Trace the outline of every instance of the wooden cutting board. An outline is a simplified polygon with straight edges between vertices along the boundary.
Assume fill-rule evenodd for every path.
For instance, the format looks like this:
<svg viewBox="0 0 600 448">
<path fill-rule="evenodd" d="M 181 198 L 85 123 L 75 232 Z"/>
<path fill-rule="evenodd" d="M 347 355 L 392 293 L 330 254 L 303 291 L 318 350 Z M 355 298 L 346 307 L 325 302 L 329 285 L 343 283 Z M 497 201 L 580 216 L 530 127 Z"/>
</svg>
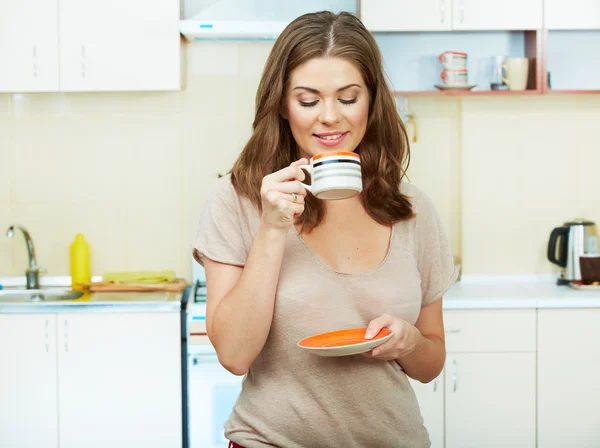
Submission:
<svg viewBox="0 0 600 448">
<path fill-rule="evenodd" d="M 170 283 L 150 284 L 117 284 L 109 282 L 93 282 L 88 285 L 90 292 L 181 292 L 186 288 L 187 284 L 184 278 L 179 278 Z"/>
</svg>

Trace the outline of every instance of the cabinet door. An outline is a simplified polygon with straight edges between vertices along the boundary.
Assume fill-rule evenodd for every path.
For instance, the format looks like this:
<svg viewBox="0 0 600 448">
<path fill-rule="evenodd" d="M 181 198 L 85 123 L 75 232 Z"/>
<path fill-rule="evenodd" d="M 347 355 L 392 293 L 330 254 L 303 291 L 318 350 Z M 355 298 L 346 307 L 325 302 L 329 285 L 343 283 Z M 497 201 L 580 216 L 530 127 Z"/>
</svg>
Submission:
<svg viewBox="0 0 600 448">
<path fill-rule="evenodd" d="M 178 313 L 149 313 L 145 314 L 121 313 L 73 313 L 58 316 L 59 410 L 60 448 L 128 448 L 135 447 L 154 448 L 177 447 L 182 445 L 182 406 L 180 318 Z"/>
<path fill-rule="evenodd" d="M 451 30 L 451 0 L 362 0 L 360 10 L 361 20 L 370 31 L 426 31 Z"/>
<path fill-rule="evenodd" d="M 409 378 L 409 380 L 417 397 L 425 426 L 428 430 L 431 443 L 431 448 L 444 448 L 444 371 L 439 376 L 430 383 L 424 384 Z"/>
<path fill-rule="evenodd" d="M 484 353 L 448 354 L 445 370 L 445 397 L 446 401 L 445 414 L 446 448 L 514 447 L 536 447 L 536 353 Z"/>
<path fill-rule="evenodd" d="M 568 30 L 587 29 L 600 29 L 600 1 L 596 0 L 572 0 L 568 1 L 562 0 L 545 0 L 544 13 L 544 26 L 548 29 L 564 29 Z"/>
<path fill-rule="evenodd" d="M 58 23 L 57 18 L 58 0 L 0 0 L 0 92 L 44 92 L 58 91 Z"/>
<path fill-rule="evenodd" d="M 600 401 L 600 352 L 598 348 L 600 341 L 600 309 L 538 310 L 538 447 L 543 448 L 574 446 L 595 447 L 600 445 L 600 431 L 598 405 Z"/>
<path fill-rule="evenodd" d="M 57 362 L 56 352 L 56 315 L 14 314 L 0 314 L 0 443 L 4 447 L 15 447 L 58 448 Z"/>
<path fill-rule="evenodd" d="M 60 24 L 60 90 L 65 91 L 135 91 L 180 90 L 180 34 L 178 30 L 178 21 L 180 17 L 180 0 L 149 1 L 145 0 L 112 0 L 108 1 L 86 0 L 61 0 L 59 12 Z"/>
<path fill-rule="evenodd" d="M 504 0 L 500 2 L 496 0 L 453 0 L 453 29 L 458 30 L 534 30 L 542 28 L 543 16 L 543 0 Z"/>
</svg>

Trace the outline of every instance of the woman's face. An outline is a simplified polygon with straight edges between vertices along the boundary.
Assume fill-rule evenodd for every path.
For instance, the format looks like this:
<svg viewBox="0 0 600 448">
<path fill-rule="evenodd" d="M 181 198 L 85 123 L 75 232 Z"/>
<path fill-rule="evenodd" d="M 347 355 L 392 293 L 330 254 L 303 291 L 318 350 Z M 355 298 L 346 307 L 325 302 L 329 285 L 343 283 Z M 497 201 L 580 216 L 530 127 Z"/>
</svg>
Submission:
<svg viewBox="0 0 600 448">
<path fill-rule="evenodd" d="M 300 150 L 300 156 L 310 158 L 315 155 L 344 151 L 353 152 L 362 140 L 366 130 L 369 107 L 369 95 L 364 81 L 358 69 L 350 62 L 337 58 L 317 58 L 298 67 L 292 72 L 285 99 L 283 115 L 288 121 L 294 138 Z"/>
</svg>

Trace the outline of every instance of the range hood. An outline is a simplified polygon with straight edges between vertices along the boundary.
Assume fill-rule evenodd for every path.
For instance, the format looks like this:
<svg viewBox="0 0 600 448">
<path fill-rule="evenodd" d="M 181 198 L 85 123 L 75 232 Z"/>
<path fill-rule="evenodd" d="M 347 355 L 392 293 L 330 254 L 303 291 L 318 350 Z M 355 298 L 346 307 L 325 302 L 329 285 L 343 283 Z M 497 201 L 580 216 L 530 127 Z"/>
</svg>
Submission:
<svg viewBox="0 0 600 448">
<path fill-rule="evenodd" d="M 289 23 L 286 21 L 243 21 L 239 20 L 225 21 L 215 21 L 207 20 L 190 19 L 179 21 L 179 32 L 189 41 L 208 41 L 213 40 L 224 41 L 231 40 L 235 41 L 240 40 L 275 40 L 278 36 Z"/>
<path fill-rule="evenodd" d="M 185 0 L 184 9 L 184 19 L 179 21 L 179 31 L 189 41 L 254 41 L 275 40 L 287 25 L 295 18 L 304 13 L 323 10 L 356 12 L 356 0 L 304 0 L 300 1 L 280 0 Z"/>
</svg>

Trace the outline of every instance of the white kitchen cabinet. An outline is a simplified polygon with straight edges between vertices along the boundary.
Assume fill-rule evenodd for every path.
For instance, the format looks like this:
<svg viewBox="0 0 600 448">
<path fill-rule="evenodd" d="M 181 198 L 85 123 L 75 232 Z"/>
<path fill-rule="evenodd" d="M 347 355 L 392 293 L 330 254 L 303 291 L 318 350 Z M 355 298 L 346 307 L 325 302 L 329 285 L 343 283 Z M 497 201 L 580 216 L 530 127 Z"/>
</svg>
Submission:
<svg viewBox="0 0 600 448">
<path fill-rule="evenodd" d="M 461 30 L 534 30 L 541 29 L 543 21 L 543 0 L 505 0 L 501 2 L 493 0 L 362 0 L 360 9 L 361 19 L 370 31 L 438 31 Z"/>
<path fill-rule="evenodd" d="M 596 0 L 545 0 L 544 11 L 544 27 L 551 30 L 600 30 L 600 1 Z"/>
<path fill-rule="evenodd" d="M 587 447 L 596 447 L 600 445 L 600 421 L 598 407 L 600 400 L 600 353 L 598 349 L 600 342 L 600 309 L 540 309 L 538 313 L 538 447 L 545 448 L 574 446 Z"/>
<path fill-rule="evenodd" d="M 500 2 L 496 0 L 453 0 L 453 30 L 536 30 L 542 28 L 543 18 L 543 0 L 504 0 Z"/>
<path fill-rule="evenodd" d="M 177 26 L 180 15 L 180 0 L 164 0 L 150 2 L 146 0 L 115 0 L 102 2 L 95 0 L 61 0 L 59 5 L 60 81 L 60 91 L 132 91 L 179 90 L 181 85 L 180 62 L 180 34 Z"/>
<path fill-rule="evenodd" d="M 424 424 L 428 431 L 431 443 L 431 448 L 444 448 L 444 371 L 438 377 L 429 383 L 424 384 L 415 380 L 409 378 L 409 381 L 413 388 L 416 394 Z"/>
<path fill-rule="evenodd" d="M 360 8 L 361 20 L 370 31 L 446 31 L 451 29 L 451 0 L 362 0 Z"/>
<path fill-rule="evenodd" d="M 49 92 L 58 91 L 59 87 L 58 54 L 58 22 L 56 18 L 58 7 L 58 0 L 0 0 L 0 92 Z"/>
<path fill-rule="evenodd" d="M 105 313 L 75 313 L 58 315 L 58 361 L 60 398 L 59 405 L 59 426 L 60 448 L 129 448 L 133 446 L 148 448 L 178 447 L 182 445 L 181 358 L 180 324 L 178 313 L 119 314 Z"/>
<path fill-rule="evenodd" d="M 0 446 L 13 447 L 58 448 L 57 371 L 56 344 L 56 315 L 30 314 L 19 315 L 5 314 L 0 316 Z"/>
<path fill-rule="evenodd" d="M 446 448 L 513 447 L 536 447 L 536 357 L 535 353 L 456 353 L 447 355 L 445 386 L 446 394 Z"/>
<path fill-rule="evenodd" d="M 445 448 L 490 447 L 536 447 L 536 309 L 521 310 L 456 310 L 444 312 L 447 354 L 445 368 Z"/>
</svg>

